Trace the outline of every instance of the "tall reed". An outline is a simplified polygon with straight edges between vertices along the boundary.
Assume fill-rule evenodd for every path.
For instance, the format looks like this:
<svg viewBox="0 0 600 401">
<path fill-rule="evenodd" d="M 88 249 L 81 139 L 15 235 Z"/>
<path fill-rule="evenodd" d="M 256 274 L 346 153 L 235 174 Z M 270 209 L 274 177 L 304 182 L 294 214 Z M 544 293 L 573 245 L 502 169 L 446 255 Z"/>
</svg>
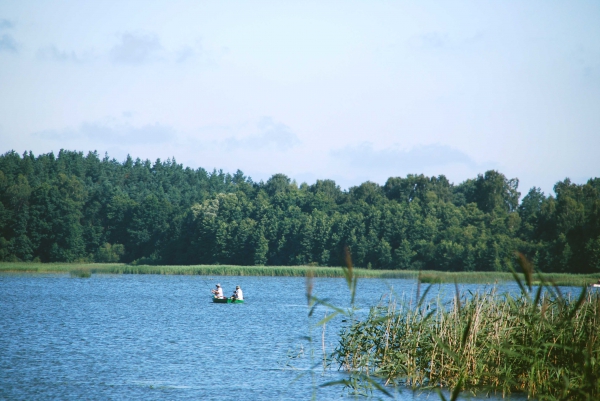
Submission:
<svg viewBox="0 0 600 401">
<path fill-rule="evenodd" d="M 342 369 L 353 375 L 359 374 L 379 378 L 387 384 L 426 388 L 441 387 L 458 390 L 500 392 L 504 395 L 517 391 L 540 400 L 596 400 L 600 398 L 600 297 L 598 293 L 588 293 L 583 289 L 580 297 L 575 300 L 563 296 L 553 287 L 528 288 L 520 282 L 523 292 L 517 297 L 492 291 L 455 297 L 449 306 L 439 302 L 415 305 L 392 299 L 385 305 L 372 308 L 369 315 L 365 320 L 354 323 L 341 332 L 339 345 L 331 356 Z"/>
</svg>

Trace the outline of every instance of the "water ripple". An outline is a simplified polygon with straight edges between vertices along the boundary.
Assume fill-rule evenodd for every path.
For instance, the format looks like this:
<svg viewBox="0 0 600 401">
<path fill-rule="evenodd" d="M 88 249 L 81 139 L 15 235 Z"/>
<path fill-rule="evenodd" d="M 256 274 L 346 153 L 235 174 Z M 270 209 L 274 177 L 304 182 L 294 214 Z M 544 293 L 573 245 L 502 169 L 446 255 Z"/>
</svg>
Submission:
<svg viewBox="0 0 600 401">
<path fill-rule="evenodd" d="M 279 400 L 310 399 L 313 389 L 310 374 L 298 379 L 298 374 L 309 372 L 310 358 L 289 359 L 289 355 L 307 351 L 303 338 L 309 331 L 303 278 L 261 277 L 213 277 L 141 275 L 94 275 L 89 279 L 72 278 L 66 275 L 0 275 L 0 399 L 35 400 L 57 399 L 66 400 L 204 399 Z M 407 280 L 362 280 L 359 284 L 360 313 L 366 313 L 392 285 L 398 293 L 415 294 L 415 282 Z M 347 305 L 350 297 L 342 279 L 316 279 L 315 292 L 337 305 Z M 228 292 L 240 284 L 248 296 L 246 304 L 214 304 L 210 301 L 207 282 L 213 285 L 219 281 Z M 333 350 L 342 319 L 333 319 L 326 328 L 326 350 Z M 318 390 L 318 400 L 350 398 L 334 386 Z M 402 400 L 418 399 L 416 393 L 404 392 L 396 397 Z M 329 372 L 327 377 L 316 376 L 316 383 L 322 383 L 336 376 L 337 372 Z M 319 327 L 315 350 L 318 358 L 322 356 Z M 319 320 L 326 310 L 317 308 L 316 315 Z"/>
</svg>

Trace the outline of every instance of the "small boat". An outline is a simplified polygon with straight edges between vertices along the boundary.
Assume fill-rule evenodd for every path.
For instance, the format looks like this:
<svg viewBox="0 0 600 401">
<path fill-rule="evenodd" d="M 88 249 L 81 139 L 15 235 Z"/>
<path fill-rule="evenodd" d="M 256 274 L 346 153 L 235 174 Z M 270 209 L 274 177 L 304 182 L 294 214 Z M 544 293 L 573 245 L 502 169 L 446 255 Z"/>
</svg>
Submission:
<svg viewBox="0 0 600 401">
<path fill-rule="evenodd" d="M 596 284 L 591 284 L 590 287 L 596 288 L 600 288 L 600 283 L 594 283 Z"/>
<path fill-rule="evenodd" d="M 229 304 L 230 303 L 234 303 L 239 304 L 244 303 L 244 300 L 228 298 L 219 298 L 213 297 L 212 299 L 213 303 L 225 303 Z"/>
</svg>

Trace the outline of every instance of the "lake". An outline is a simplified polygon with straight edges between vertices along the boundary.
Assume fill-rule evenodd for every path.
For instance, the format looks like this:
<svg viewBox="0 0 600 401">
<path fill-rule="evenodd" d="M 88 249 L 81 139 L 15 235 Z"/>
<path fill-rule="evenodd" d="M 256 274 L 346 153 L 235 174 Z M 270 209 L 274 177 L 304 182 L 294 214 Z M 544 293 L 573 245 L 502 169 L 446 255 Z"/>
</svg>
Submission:
<svg viewBox="0 0 600 401">
<path fill-rule="evenodd" d="M 322 328 L 313 329 L 313 348 L 302 338 L 310 333 L 310 325 L 325 316 L 326 309 L 318 309 L 312 321 L 308 320 L 304 278 L 286 277 L 237 277 L 137 275 L 94 275 L 90 278 L 76 278 L 56 274 L 24 275 L 0 274 L 0 399 L 31 400 L 80 400 L 162 399 L 309 400 L 315 391 L 317 400 L 355 399 L 337 386 L 318 388 L 319 384 L 341 378 L 337 371 L 310 370 L 312 348 L 316 364 L 322 357 Z M 367 315 L 369 307 L 377 304 L 381 296 L 392 288 L 398 294 L 414 298 L 417 286 L 414 280 L 392 279 L 361 279 L 358 286 L 358 317 Z M 344 279 L 314 279 L 314 293 L 338 306 L 348 306 L 349 295 Z M 230 295 L 237 284 L 242 287 L 246 300 L 244 304 L 212 304 L 209 291 L 218 281 L 223 287 L 226 295 Z M 337 333 L 344 322 L 337 318 L 327 324 L 325 332 L 325 349 L 329 353 L 335 345 Z M 395 390 L 395 400 L 438 399 L 437 395 Z M 454 295 L 454 285 L 434 285 L 428 296 L 450 298 Z M 459 285 L 460 292 L 484 288 L 484 285 Z M 517 292 L 516 284 L 502 284 L 500 291 Z"/>
</svg>

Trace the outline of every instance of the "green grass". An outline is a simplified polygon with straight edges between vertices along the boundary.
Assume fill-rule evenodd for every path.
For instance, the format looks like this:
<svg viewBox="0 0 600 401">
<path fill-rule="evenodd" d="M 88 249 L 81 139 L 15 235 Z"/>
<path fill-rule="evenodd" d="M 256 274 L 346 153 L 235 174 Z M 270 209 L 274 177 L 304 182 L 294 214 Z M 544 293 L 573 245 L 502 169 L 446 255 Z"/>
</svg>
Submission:
<svg viewBox="0 0 600 401">
<path fill-rule="evenodd" d="M 88 272 L 92 274 L 151 274 L 174 275 L 214 275 L 237 276 L 278 276 L 305 277 L 310 270 L 314 277 L 344 277 L 343 268 L 302 266 L 245 266 L 223 265 L 163 266 L 90 263 L 22 263 L 0 262 L 0 272 L 25 273 L 57 273 Z M 455 282 L 492 284 L 498 282 L 510 281 L 514 279 L 510 273 L 498 272 L 456 272 L 422 271 L 419 277 L 423 283 L 450 283 Z M 416 279 L 419 275 L 419 271 L 401 270 L 374 270 L 355 268 L 353 273 L 359 278 L 395 278 Z M 600 274 L 586 275 L 560 274 L 548 274 L 544 276 L 546 280 L 557 285 L 576 286 L 585 285 L 599 281 Z"/>
<path fill-rule="evenodd" d="M 465 283 L 475 283 L 490 284 L 514 281 L 513 275 L 508 272 L 452 272 L 430 271 L 422 271 L 420 278 L 422 283 L 450 283 L 454 282 Z M 559 286 L 583 286 L 595 283 L 600 279 L 600 274 L 585 274 L 548 273 L 543 275 L 544 280 L 551 284 Z M 541 283 L 534 278 L 533 284 L 537 285 Z"/>
<path fill-rule="evenodd" d="M 225 265 L 162 266 L 144 265 L 80 263 L 0 263 L 0 272 L 23 273 L 67 273 L 87 271 L 94 274 L 150 274 L 173 275 L 214 275 L 237 276 L 278 276 L 305 277 L 310 270 L 314 277 L 344 277 L 342 268 L 302 266 L 247 266 Z M 417 278 L 417 272 L 392 271 L 356 269 L 357 276 L 368 278 Z"/>
</svg>

